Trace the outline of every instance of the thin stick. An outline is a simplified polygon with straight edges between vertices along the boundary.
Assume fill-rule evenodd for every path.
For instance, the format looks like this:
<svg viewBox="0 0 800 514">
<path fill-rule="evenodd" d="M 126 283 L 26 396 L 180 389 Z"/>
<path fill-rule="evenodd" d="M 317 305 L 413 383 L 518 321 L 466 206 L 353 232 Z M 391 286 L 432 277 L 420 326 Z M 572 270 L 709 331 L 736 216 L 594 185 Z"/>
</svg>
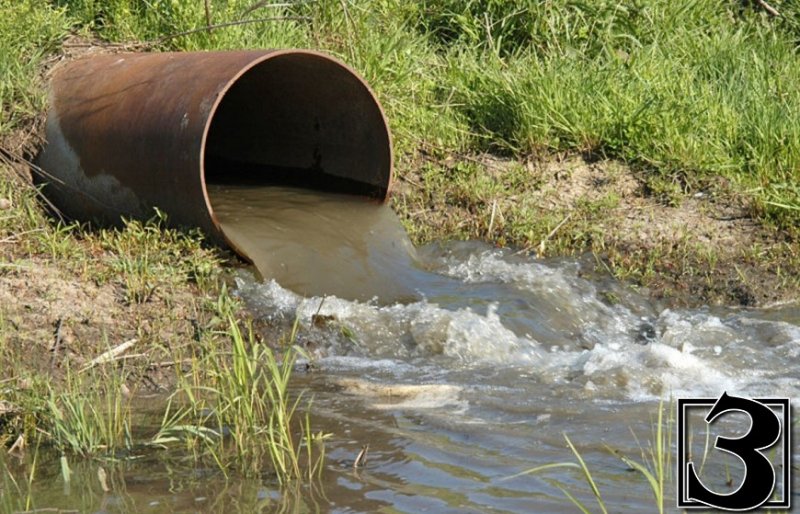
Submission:
<svg viewBox="0 0 800 514">
<path fill-rule="evenodd" d="M 204 0 L 205 13 L 206 19 L 207 31 L 210 33 L 212 29 L 211 26 L 211 18 L 210 11 L 209 0 Z"/>
<path fill-rule="evenodd" d="M 537 256 L 542 257 L 544 253 L 546 243 L 553 237 L 556 233 L 572 216 L 573 212 L 571 212 L 540 242 L 537 251 Z"/>
<path fill-rule="evenodd" d="M 15 233 L 8 237 L 0 240 L 0 244 L 7 243 L 14 243 L 18 242 L 19 238 L 22 236 L 30 234 L 44 231 L 44 228 L 36 228 L 38 229 L 33 229 L 17 233 Z M 0 218 L 1 220 L 5 218 Z"/>
<path fill-rule="evenodd" d="M 347 0 L 340 0 L 345 20 L 345 23 L 348 29 L 348 48 L 350 55 L 351 63 L 355 64 L 355 50 L 353 46 L 353 41 L 355 41 L 357 37 L 355 33 L 356 29 L 355 25 L 349 14 L 347 6 Z"/>
<path fill-rule="evenodd" d="M 15 163 L 26 165 L 36 174 L 59 185 L 71 190 L 78 194 L 82 195 L 112 212 L 116 212 L 123 215 L 127 213 L 117 207 L 102 201 L 98 198 L 79 188 L 66 183 L 30 161 L 22 156 L 18 155 L 7 149 L 0 147 L 0 161 L 6 162 L 10 166 Z M 18 173 L 15 174 L 34 190 L 39 198 L 45 202 L 62 223 L 66 223 L 66 220 L 61 211 L 44 195 L 40 189 L 30 185 L 28 181 Z"/>
<path fill-rule="evenodd" d="M 365 466 L 367 462 L 367 457 L 369 448 L 369 444 L 362 445 L 362 447 L 355 460 L 353 465 L 354 469 L 360 468 Z"/>
<path fill-rule="evenodd" d="M 104 42 L 102 45 L 103 48 L 110 48 L 131 49 L 144 47 L 145 43 L 141 42 L 117 43 Z M 64 48 L 90 48 L 99 47 L 100 45 L 91 42 L 87 43 L 67 41 L 60 45 Z"/>
<path fill-rule="evenodd" d="M 19 155 L 12 151 L 6 148 L 0 147 L 0 158 L 9 165 L 11 165 L 15 163 L 27 165 L 33 171 L 40 175 L 41 177 L 49 179 L 62 185 L 65 185 L 65 182 L 49 173 L 44 170 L 40 167 L 24 157 Z"/>
<path fill-rule="evenodd" d="M 489 227 L 488 225 L 487 236 L 491 236 L 492 231 L 494 223 L 496 212 L 497 207 L 497 203 L 496 199 L 494 200 L 493 200 L 491 213 Z"/>
<path fill-rule="evenodd" d="M 321 300 L 317 310 L 314 316 L 318 316 L 321 311 L 322 308 L 326 299 L 326 298 L 324 295 L 323 298 Z"/>
<path fill-rule="evenodd" d="M 216 24 L 205 27 L 185 31 L 165 36 L 148 43 L 148 46 L 160 44 L 172 39 L 212 29 L 222 28 L 247 24 L 274 21 L 309 21 L 310 17 L 298 16 L 287 16 L 285 17 L 272 17 L 249 20 L 242 20 Z"/>
<path fill-rule="evenodd" d="M 77 510 L 67 510 L 56 508 L 40 508 L 32 510 L 24 511 L 14 511 L 18 514 L 47 514 L 51 513 L 60 514 L 77 514 L 81 511 Z"/>
<path fill-rule="evenodd" d="M 116 358 L 135 345 L 139 341 L 136 339 L 132 339 L 122 343 L 96 357 L 80 370 L 80 372 L 84 372 L 99 364 L 100 364 L 115 360 Z"/>
<path fill-rule="evenodd" d="M 63 185 L 65 185 L 61 180 L 53 176 L 38 166 L 23 157 L 16 154 L 7 149 L 0 147 L 0 161 L 5 162 L 11 169 L 15 171 L 15 175 L 24 183 L 28 185 L 28 181 L 18 172 L 14 168 L 14 163 L 27 165 L 29 168 L 43 177 L 48 178 Z M 52 211 L 58 217 L 61 222 L 66 222 L 61 212 L 42 192 L 39 188 L 31 186 L 35 191 L 37 196 L 49 206 Z"/>
<path fill-rule="evenodd" d="M 765 1 L 763 0 L 756 0 L 756 3 L 770 14 L 776 17 L 780 17 L 781 15 L 779 12 Z"/>
<path fill-rule="evenodd" d="M 33 269 L 33 267 L 29 265 L 23 265 L 12 263 L 8 263 L 0 262 L 0 269 L 5 268 L 9 268 L 22 269 L 26 270 Z"/>
<path fill-rule="evenodd" d="M 484 16 L 486 31 L 487 38 L 489 43 L 489 46 L 493 53 L 498 53 L 492 34 L 492 26 L 489 20 L 488 12 L 484 11 Z"/>
<path fill-rule="evenodd" d="M 186 359 L 178 361 L 164 361 L 156 363 L 151 363 L 147 365 L 147 369 L 157 369 L 161 368 L 174 367 L 188 365 L 192 363 L 192 359 Z"/>
<path fill-rule="evenodd" d="M 253 12 L 263 7 L 276 8 L 281 8 L 294 7 L 292 6 L 308 3 L 314 0 L 302 0 L 294 2 L 278 3 L 270 3 L 270 0 L 262 0 L 257 2 L 243 11 L 240 15 L 240 18 L 243 18 Z"/>
<path fill-rule="evenodd" d="M 63 340 L 62 328 L 63 324 L 63 318 L 59 318 L 56 323 L 55 336 L 55 340 L 52 349 L 52 353 L 50 363 L 50 368 L 53 369 L 55 365 L 56 359 Z"/>
</svg>

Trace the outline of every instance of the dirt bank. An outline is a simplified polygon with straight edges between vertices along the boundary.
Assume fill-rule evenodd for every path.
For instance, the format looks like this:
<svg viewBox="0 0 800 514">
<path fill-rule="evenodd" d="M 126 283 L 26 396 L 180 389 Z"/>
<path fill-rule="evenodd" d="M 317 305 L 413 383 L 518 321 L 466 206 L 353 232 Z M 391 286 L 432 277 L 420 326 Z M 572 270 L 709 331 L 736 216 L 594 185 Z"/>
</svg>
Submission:
<svg viewBox="0 0 800 514">
<path fill-rule="evenodd" d="M 543 159 L 520 161 L 489 156 L 452 156 L 436 159 L 424 154 L 421 158 L 402 164 L 394 194 L 394 203 L 417 243 L 444 238 L 479 238 L 546 257 L 591 254 L 587 273 L 611 273 L 671 305 L 719 304 L 762 307 L 797 301 L 800 288 L 800 245 L 792 235 L 756 221 L 750 200 L 725 179 L 711 178 L 690 188 L 616 161 L 578 155 L 554 156 Z"/>
</svg>

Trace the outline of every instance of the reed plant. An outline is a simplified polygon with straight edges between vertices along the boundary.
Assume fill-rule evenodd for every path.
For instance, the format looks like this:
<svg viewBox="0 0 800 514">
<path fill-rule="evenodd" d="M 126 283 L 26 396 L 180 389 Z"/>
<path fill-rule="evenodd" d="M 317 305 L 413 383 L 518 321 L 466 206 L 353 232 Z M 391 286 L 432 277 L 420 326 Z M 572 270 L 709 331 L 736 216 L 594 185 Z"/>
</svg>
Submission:
<svg viewBox="0 0 800 514">
<path fill-rule="evenodd" d="M 138 377 L 148 368 L 148 362 L 127 363 L 125 359 L 97 359 L 76 370 L 68 368 L 62 379 L 41 377 L 9 395 L 0 396 L 20 412 L 5 428 L 14 432 L 13 437 L 29 443 L 35 439 L 68 459 L 124 461 L 158 453 L 159 448 L 195 461 L 209 463 L 223 474 L 244 477 L 272 477 L 282 486 L 294 481 L 309 482 L 319 479 L 325 463 L 324 432 L 313 432 L 310 416 L 310 401 L 291 387 L 291 377 L 298 357 L 304 354 L 294 345 L 297 327 L 274 347 L 258 339 L 250 323 L 241 322 L 236 315 L 238 306 L 223 287 L 216 301 L 207 308 L 217 311 L 221 326 L 191 349 L 188 359 L 181 349 L 174 349 L 172 368 L 177 369 L 177 386 L 164 405 L 143 411 L 136 406 Z"/>
<path fill-rule="evenodd" d="M 652 431 L 650 442 L 645 449 L 640 443 L 641 462 L 635 461 L 611 448 L 609 450 L 620 458 L 624 463 L 644 477 L 647 481 L 652 491 L 659 513 L 663 513 L 665 502 L 665 483 L 672 479 L 672 467 L 671 463 L 674 421 L 673 414 L 674 410 L 672 400 L 668 408 L 669 416 L 665 421 L 664 416 L 664 405 L 662 400 L 658 408 L 656 421 L 650 426 Z M 637 437 L 632 433 L 635 440 Z"/>
<path fill-rule="evenodd" d="M 655 509 L 662 514 L 665 508 L 665 484 L 672 480 L 671 465 L 672 437 L 674 425 L 673 409 L 669 408 L 670 415 L 664 419 L 664 401 L 659 403 L 656 417 L 651 426 L 651 437 L 645 448 L 639 443 L 641 461 L 637 461 L 608 446 L 608 451 L 616 456 L 632 470 L 637 472 L 647 483 L 653 494 Z M 577 471 L 589 487 L 601 513 L 607 514 L 608 508 L 592 472 L 581 454 L 567 434 L 563 434 L 566 444 L 575 459 L 575 462 L 566 461 L 546 464 L 528 469 L 504 479 L 506 480 L 526 475 L 539 474 L 558 469 L 568 469 Z M 554 478 L 546 480 L 558 489 L 584 514 L 589 514 L 592 510 L 563 484 Z"/>
<path fill-rule="evenodd" d="M 4 494 L 0 494 L 0 512 L 13 512 L 30 511 L 34 504 L 33 484 L 36 479 L 39 463 L 39 458 L 40 440 L 42 439 L 37 437 L 32 455 L 27 463 L 25 473 L 19 476 L 19 479 L 15 478 L 16 473 L 12 472 L 5 457 L 0 457 L 0 465 L 2 465 L 2 469 L 0 469 L 0 491 Z"/>
<path fill-rule="evenodd" d="M 61 451 L 84 457 L 114 457 L 119 451 L 132 449 L 133 443 L 131 428 L 132 408 L 130 395 L 125 394 L 125 376 L 119 374 L 114 370 L 101 370 L 87 374 L 68 372 L 64 383 L 60 388 L 51 387 L 49 395 L 41 414 L 50 437 L 50 441 Z"/>
<path fill-rule="evenodd" d="M 244 476 L 259 476 L 272 474 L 282 484 L 298 479 L 312 479 L 322 473 L 325 433 L 312 431 L 309 411 L 310 401 L 302 415 L 303 393 L 292 396 L 290 378 L 300 350 L 292 344 L 295 333 L 291 334 L 279 352 L 256 339 L 250 324 L 243 329 L 233 316 L 229 314 L 227 331 L 232 343 L 229 355 L 214 348 L 203 357 L 193 360 L 190 371 L 181 377 L 180 386 L 171 399 L 172 408 L 167 410 L 161 429 L 152 441 L 157 444 L 182 441 L 198 450 L 198 455 L 212 460 L 223 472 L 234 471 Z"/>
</svg>

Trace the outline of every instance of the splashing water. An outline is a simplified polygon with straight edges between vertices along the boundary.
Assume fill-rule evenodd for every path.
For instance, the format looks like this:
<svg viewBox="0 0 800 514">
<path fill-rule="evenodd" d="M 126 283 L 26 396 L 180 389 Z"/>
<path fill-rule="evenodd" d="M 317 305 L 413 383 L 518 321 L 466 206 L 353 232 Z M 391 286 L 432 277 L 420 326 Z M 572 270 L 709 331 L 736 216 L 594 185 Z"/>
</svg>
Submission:
<svg viewBox="0 0 800 514">
<path fill-rule="evenodd" d="M 613 400 L 645 400 L 684 395 L 716 396 L 723 390 L 744 394 L 798 396 L 798 371 L 792 362 L 800 353 L 800 329 L 797 309 L 767 312 L 727 310 L 661 310 L 619 285 L 608 284 L 603 288 L 580 277 L 578 265 L 560 262 L 545 263 L 513 256 L 508 252 L 473 243 L 457 243 L 445 246 L 436 245 L 422 249 L 431 267 L 443 275 L 461 280 L 458 295 L 451 284 L 441 295 L 431 294 L 418 301 L 388 305 L 326 297 L 303 298 L 272 281 L 262 284 L 243 275 L 237 281 L 239 292 L 256 313 L 273 320 L 298 318 L 303 325 L 314 327 L 313 318 L 333 319 L 343 330 L 317 330 L 310 337 L 321 359 L 342 366 L 347 360 L 378 359 L 396 361 L 400 376 L 409 372 L 405 364 L 413 364 L 422 373 L 456 377 L 471 372 L 491 375 L 493 383 L 521 387 L 516 378 L 523 373 L 539 396 L 543 387 L 555 397 L 602 398 Z"/>
<path fill-rule="evenodd" d="M 377 468 L 389 485 L 398 479 L 414 491 L 403 493 L 405 485 L 375 486 L 377 496 L 398 510 L 412 512 L 421 507 L 437 509 L 440 488 L 460 488 L 468 498 L 466 510 L 505 509 L 512 512 L 560 509 L 542 506 L 541 489 L 524 480 L 506 490 L 493 480 L 536 465 L 563 459 L 561 433 L 568 431 L 574 440 L 598 440 L 633 455 L 638 452 L 628 436 L 628 429 L 648 433 L 654 400 L 688 396 L 716 397 L 724 391 L 741 395 L 797 398 L 800 390 L 800 308 L 788 306 L 764 311 L 722 308 L 668 309 L 614 280 L 585 278 L 579 261 L 543 260 L 474 242 L 453 242 L 414 249 L 389 208 L 346 197 L 274 188 L 270 193 L 229 189 L 213 204 L 229 237 L 252 257 L 264 280 L 245 270 L 237 273 L 236 290 L 253 313 L 281 331 L 297 319 L 303 328 L 300 340 L 324 372 L 307 378 L 315 394 L 315 412 L 348 433 L 370 438 L 375 452 L 384 451 L 385 467 Z M 238 194 L 264 199 L 264 205 L 242 214 Z M 614 467 L 609 458 L 594 455 L 595 463 Z M 632 502 L 630 513 L 653 506 Z M 403 504 L 410 493 L 419 503 Z M 494 483 L 498 490 L 485 489 L 485 482 Z M 411 465 L 432 460 L 446 463 Z M 410 454 L 409 464 L 396 464 Z M 597 428 L 610 427 L 598 437 Z"/>
<path fill-rule="evenodd" d="M 316 327 L 311 344 L 320 358 L 341 364 L 348 359 L 389 359 L 443 376 L 468 369 L 489 369 L 494 381 L 504 382 L 503 376 L 530 375 L 538 388 L 550 388 L 555 396 L 642 400 L 674 395 L 715 395 L 724 390 L 748 394 L 797 395 L 797 373 L 790 361 L 800 353 L 800 334 L 796 309 L 780 313 L 718 309 L 680 310 L 663 309 L 620 284 L 583 279 L 577 262 L 539 260 L 473 242 L 435 244 L 415 250 L 390 207 L 361 198 L 282 187 L 215 186 L 210 192 L 213 205 L 227 236 L 250 256 L 266 282 L 243 278 L 238 279 L 239 292 L 258 315 L 275 320 L 298 320 L 312 330 L 323 319 L 335 328 Z"/>
</svg>

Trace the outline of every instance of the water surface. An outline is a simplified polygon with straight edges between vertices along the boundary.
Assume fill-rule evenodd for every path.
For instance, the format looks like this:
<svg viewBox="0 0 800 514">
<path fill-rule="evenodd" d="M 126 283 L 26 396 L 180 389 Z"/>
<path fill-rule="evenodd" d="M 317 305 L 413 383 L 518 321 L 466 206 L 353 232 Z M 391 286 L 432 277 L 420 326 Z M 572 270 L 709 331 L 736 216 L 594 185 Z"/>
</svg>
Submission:
<svg viewBox="0 0 800 514">
<path fill-rule="evenodd" d="M 718 308 L 669 309 L 611 278 L 588 278 L 578 260 L 544 260 L 474 242 L 452 242 L 413 249 L 389 208 L 345 197 L 309 192 L 276 191 L 270 203 L 323 207 L 313 223 L 314 254 L 347 277 L 381 277 L 380 281 L 348 280 L 358 291 L 342 288 L 333 293 L 329 282 L 314 294 L 310 285 L 297 286 L 296 277 L 280 275 L 273 279 L 265 269 L 291 257 L 276 252 L 255 261 L 265 280 L 241 272 L 236 289 L 253 313 L 283 330 L 297 318 L 304 329 L 299 340 L 313 356 L 315 371 L 297 379 L 315 393 L 315 413 L 321 425 L 347 437 L 333 444 L 332 458 L 346 463 L 368 442 L 375 456 L 369 469 L 358 478 L 340 479 L 329 495 L 342 487 L 356 491 L 352 498 L 370 498 L 401 512 L 486 511 L 523 512 L 572 510 L 550 478 L 556 479 L 589 503 L 593 497 L 578 475 L 563 472 L 542 476 L 507 477 L 536 466 L 575 459 L 565 447 L 564 434 L 568 434 L 594 468 L 613 511 L 652 510 L 653 502 L 646 482 L 607 450 L 612 448 L 640 461 L 651 440 L 659 403 L 678 397 L 717 397 L 724 391 L 745 396 L 797 398 L 800 385 L 800 308 L 793 306 L 763 310 Z M 738 464 L 717 455 L 706 468 L 709 482 L 732 491 Z M 702 453 L 705 437 L 693 440 L 695 454 Z M 343 500 L 353 511 L 360 503 Z M 324 283 L 329 270 L 315 278 Z"/>
<path fill-rule="evenodd" d="M 415 265 L 414 248 L 393 211 L 386 204 L 356 196 L 317 192 L 289 187 L 265 186 L 209 185 L 209 195 L 215 213 L 226 236 L 252 260 L 259 273 L 298 293 L 310 296 L 325 294 L 351 299 L 367 300 L 375 297 L 383 303 L 416 299 L 416 291 L 424 282 Z"/>
<path fill-rule="evenodd" d="M 279 334 L 298 320 L 301 327 L 298 341 L 312 357 L 295 374 L 295 387 L 312 393 L 315 428 L 330 432 L 327 467 L 320 483 L 282 492 L 271 480 L 225 481 L 216 471 L 171 463 L 127 463 L 118 472 L 121 492 L 103 493 L 93 486 L 61 492 L 56 471 L 51 485 L 38 486 L 39 507 L 77 508 L 83 511 L 110 512 L 420 512 L 576 512 L 560 487 L 596 511 L 594 496 L 578 471 L 556 468 L 534 475 L 514 476 L 537 466 L 575 460 L 563 439 L 566 433 L 587 461 L 610 512 L 655 512 L 650 485 L 610 451 L 614 450 L 642 463 L 651 448 L 660 401 L 670 418 L 670 397 L 716 397 L 723 393 L 797 399 L 800 386 L 800 307 L 670 309 L 610 277 L 588 278 L 578 260 L 544 260 L 474 242 L 452 242 L 413 249 L 393 213 L 385 206 L 354 198 L 278 188 L 262 191 L 222 186 L 211 190 L 214 207 L 229 237 L 252 256 L 258 271 L 238 271 L 234 289 L 254 314 Z M 702 477 L 718 491 L 732 491 L 743 475 L 736 458 L 715 453 L 710 456 Z M 714 427 L 708 436 L 741 432 L 743 424 L 732 422 Z M 698 432 L 690 442 L 693 455 L 702 455 L 706 434 Z M 368 443 L 367 466 L 353 469 L 355 456 Z M 666 510 L 675 511 L 674 480 L 668 480 Z M 671 434 L 667 473 L 673 475 L 675 430 Z M 92 469 L 86 471 L 85 484 L 92 483 Z"/>
</svg>

